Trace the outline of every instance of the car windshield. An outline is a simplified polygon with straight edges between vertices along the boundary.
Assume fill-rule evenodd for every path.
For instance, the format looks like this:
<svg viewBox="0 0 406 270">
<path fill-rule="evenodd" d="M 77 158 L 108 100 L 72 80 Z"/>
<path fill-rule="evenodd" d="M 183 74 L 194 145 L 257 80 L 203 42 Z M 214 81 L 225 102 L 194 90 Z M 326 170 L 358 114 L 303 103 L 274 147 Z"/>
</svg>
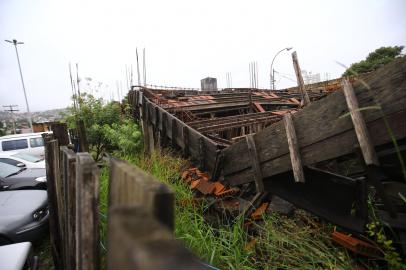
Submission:
<svg viewBox="0 0 406 270">
<path fill-rule="evenodd" d="M 8 164 L 1 162 L 0 163 L 0 177 L 6 177 L 19 173 L 21 170 L 21 168 Z"/>
<path fill-rule="evenodd" d="M 41 159 L 37 157 L 27 154 L 23 153 L 18 153 L 11 156 L 16 157 L 22 159 L 26 161 L 32 162 L 34 163 L 42 161 L 44 159 Z"/>
</svg>

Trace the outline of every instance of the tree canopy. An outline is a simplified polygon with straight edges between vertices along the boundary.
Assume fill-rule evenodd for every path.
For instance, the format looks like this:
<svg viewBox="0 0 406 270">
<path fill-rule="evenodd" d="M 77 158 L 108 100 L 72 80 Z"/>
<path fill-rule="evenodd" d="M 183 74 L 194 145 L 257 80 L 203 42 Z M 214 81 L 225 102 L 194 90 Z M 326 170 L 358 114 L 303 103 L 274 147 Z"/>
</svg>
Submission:
<svg viewBox="0 0 406 270">
<path fill-rule="evenodd" d="M 343 76 L 356 75 L 358 74 L 370 72 L 375 70 L 382 66 L 387 64 L 392 61 L 397 57 L 400 56 L 404 46 L 390 46 L 388 47 L 382 47 L 377 49 L 373 52 L 369 53 L 365 60 L 359 61 L 361 62 L 353 63 L 343 74 Z"/>
<path fill-rule="evenodd" d="M 123 116 L 121 109 L 124 108 L 125 113 L 128 106 L 125 98 L 122 105 L 116 101 L 106 103 L 100 98 L 95 98 L 92 94 L 83 93 L 76 99 L 79 108 L 69 107 L 67 114 L 64 115 L 64 118 L 70 128 L 75 128 L 77 119 L 83 120 L 86 129 L 87 139 L 92 153 L 97 161 L 105 151 L 112 152 L 119 149 L 123 154 L 134 153 L 140 149 L 141 145 L 141 133 L 138 126 L 134 121 L 129 118 L 126 112 Z"/>
</svg>

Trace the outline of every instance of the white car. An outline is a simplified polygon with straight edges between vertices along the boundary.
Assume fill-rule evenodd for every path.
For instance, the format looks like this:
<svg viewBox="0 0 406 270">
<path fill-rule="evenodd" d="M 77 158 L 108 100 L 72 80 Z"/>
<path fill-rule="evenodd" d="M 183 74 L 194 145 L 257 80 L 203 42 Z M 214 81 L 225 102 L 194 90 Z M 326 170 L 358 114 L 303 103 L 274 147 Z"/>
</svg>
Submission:
<svg viewBox="0 0 406 270">
<path fill-rule="evenodd" d="M 44 142 L 42 136 L 43 133 L 29 133 L 10 135 L 0 137 L 0 152 L 17 151 L 20 153 L 25 153 L 40 157 L 44 157 Z M 47 133 L 52 133 L 50 132 L 44 132 Z"/>
<path fill-rule="evenodd" d="M 8 151 L 6 152 L 0 152 L 0 162 L 5 163 L 19 167 L 24 167 L 28 169 L 32 169 L 36 168 L 45 169 L 45 160 L 42 158 L 25 153 L 18 152 L 14 151 Z"/>
</svg>

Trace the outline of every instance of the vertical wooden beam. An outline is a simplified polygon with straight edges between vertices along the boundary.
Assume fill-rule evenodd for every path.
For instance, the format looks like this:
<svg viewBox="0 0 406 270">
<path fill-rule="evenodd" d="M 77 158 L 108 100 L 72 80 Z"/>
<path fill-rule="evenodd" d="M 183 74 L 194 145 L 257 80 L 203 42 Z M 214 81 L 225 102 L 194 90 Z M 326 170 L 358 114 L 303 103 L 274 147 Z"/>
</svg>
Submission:
<svg viewBox="0 0 406 270">
<path fill-rule="evenodd" d="M 144 147 L 144 151 L 146 154 L 150 154 L 149 135 L 148 123 L 149 121 L 148 116 L 148 112 L 147 103 L 144 97 L 143 101 L 142 106 L 141 112 L 142 110 L 142 127 L 143 135 Z"/>
<path fill-rule="evenodd" d="M 168 113 L 164 112 L 162 114 L 162 130 L 160 136 L 161 134 L 161 143 L 162 147 L 166 147 L 168 142 L 167 125 L 168 127 L 167 123 L 168 119 L 167 114 Z"/>
<path fill-rule="evenodd" d="M 351 84 L 348 80 L 344 79 L 342 82 L 343 91 L 345 96 L 346 102 L 349 110 L 356 134 L 361 150 L 366 165 L 374 165 L 379 166 L 379 162 L 372 142 L 365 122 L 361 113 L 359 109 L 359 105 L 353 88 Z"/>
<path fill-rule="evenodd" d="M 211 176 L 211 181 L 217 181 L 220 174 L 223 160 L 224 156 L 222 150 L 218 149 L 217 151 L 216 149 L 216 154 L 215 163 Z"/>
<path fill-rule="evenodd" d="M 58 183 L 60 178 L 59 163 L 59 146 L 57 140 L 50 140 L 50 138 L 46 136 L 43 136 L 45 143 L 45 156 L 46 166 L 47 186 L 47 190 L 49 209 L 50 214 L 49 219 L 49 224 L 51 248 L 54 264 L 56 269 L 63 269 L 63 260 L 62 241 L 61 237 L 62 233 L 60 229 L 58 206 Z"/>
<path fill-rule="evenodd" d="M 294 67 L 298 85 L 299 90 L 302 96 L 303 105 L 305 106 L 309 104 L 310 104 L 310 99 L 305 88 L 305 87 L 301 71 L 298 60 L 296 51 L 295 50 L 292 54 L 293 65 Z"/>
<path fill-rule="evenodd" d="M 77 129 L 79 138 L 80 152 L 88 152 L 89 150 L 89 146 L 88 144 L 86 131 L 85 126 L 83 120 L 78 120 L 77 123 Z"/>
<path fill-rule="evenodd" d="M 174 229 L 174 193 L 165 185 L 139 169 L 121 160 L 110 160 L 110 166 L 111 170 L 109 182 L 109 208 L 117 206 L 132 205 L 142 205 L 145 210 L 157 220 L 172 230 Z"/>
<path fill-rule="evenodd" d="M 99 232 L 99 209 L 98 205 L 99 201 L 99 169 L 89 153 L 78 153 L 76 157 L 76 175 L 77 179 L 76 186 L 76 213 L 77 221 L 76 230 L 77 254 L 78 270 L 91 270 L 100 268 L 99 253 L 100 249 Z"/>
<path fill-rule="evenodd" d="M 172 146 L 175 150 L 177 146 L 176 139 L 177 134 L 178 136 L 177 131 L 177 122 L 175 118 L 173 118 L 172 121 L 172 135 L 171 133 L 172 137 L 171 140 Z"/>
<path fill-rule="evenodd" d="M 255 181 L 256 189 L 257 193 L 261 193 L 264 192 L 263 176 L 262 175 L 260 164 L 258 157 L 257 149 L 256 148 L 254 136 L 253 134 L 250 134 L 245 137 L 247 142 L 248 150 L 252 164 L 252 169 Z"/>
<path fill-rule="evenodd" d="M 158 106 L 155 106 L 155 116 L 154 139 L 154 143 L 156 150 L 160 151 L 161 147 L 161 137 L 160 132 L 161 134 L 162 121 L 162 117 L 160 113 L 159 108 Z"/>
<path fill-rule="evenodd" d="M 150 154 L 154 152 L 155 148 L 154 141 L 154 130 L 153 126 L 151 122 L 148 122 L 147 126 L 148 132 L 148 138 L 149 152 Z"/>
<path fill-rule="evenodd" d="M 201 135 L 198 140 L 199 144 L 199 166 L 201 170 L 205 170 L 205 144 L 204 139 Z"/>
<path fill-rule="evenodd" d="M 294 175 L 295 181 L 304 183 L 305 181 L 304 173 L 303 169 L 298 142 L 295 130 L 293 121 L 292 116 L 290 113 L 288 113 L 284 115 L 284 124 L 286 132 L 287 140 L 289 148 L 290 155 L 292 168 Z"/>
<path fill-rule="evenodd" d="M 66 269 L 70 269 L 72 270 L 76 269 L 77 264 L 76 259 L 76 243 L 75 239 L 76 231 L 76 156 L 74 152 L 66 147 L 61 148 L 62 153 L 62 157 L 64 172 L 65 200 L 65 247 Z"/>
<path fill-rule="evenodd" d="M 187 126 L 183 126 L 182 131 L 183 137 L 183 141 L 184 145 L 183 152 L 184 157 L 187 158 L 189 155 L 189 128 Z"/>
<path fill-rule="evenodd" d="M 51 124 L 51 129 L 56 140 L 57 138 L 59 145 L 60 146 L 65 146 L 69 145 L 69 137 L 68 133 L 67 124 L 65 123 L 53 123 L 55 124 Z"/>
</svg>

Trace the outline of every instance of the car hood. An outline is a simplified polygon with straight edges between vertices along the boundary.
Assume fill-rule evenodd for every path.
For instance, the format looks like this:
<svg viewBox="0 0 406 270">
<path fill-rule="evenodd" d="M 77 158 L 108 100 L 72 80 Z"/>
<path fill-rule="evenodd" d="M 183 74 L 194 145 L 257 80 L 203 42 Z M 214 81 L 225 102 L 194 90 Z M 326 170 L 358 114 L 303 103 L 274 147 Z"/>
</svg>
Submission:
<svg viewBox="0 0 406 270">
<path fill-rule="evenodd" d="M 13 228 L 18 227 L 32 220 L 32 216 L 34 212 L 40 208 L 46 207 L 47 203 L 47 192 L 40 190 L 21 190 L 17 191 L 6 191 L 0 192 L 0 233 L 3 232 L 8 231 Z"/>
<path fill-rule="evenodd" d="M 46 167 L 45 160 L 40 160 L 42 161 L 34 162 L 21 162 L 25 164 L 26 164 L 26 168 L 41 169 L 45 169 Z"/>
<path fill-rule="evenodd" d="M 34 163 L 36 167 L 45 169 L 46 163 L 45 165 L 45 160 L 44 160 Z"/>
<path fill-rule="evenodd" d="M 15 178 L 21 180 L 29 180 L 37 178 L 37 177 L 46 176 L 46 171 L 45 169 L 35 168 L 28 168 L 15 175 L 10 176 L 5 179 L 10 179 Z"/>
</svg>

